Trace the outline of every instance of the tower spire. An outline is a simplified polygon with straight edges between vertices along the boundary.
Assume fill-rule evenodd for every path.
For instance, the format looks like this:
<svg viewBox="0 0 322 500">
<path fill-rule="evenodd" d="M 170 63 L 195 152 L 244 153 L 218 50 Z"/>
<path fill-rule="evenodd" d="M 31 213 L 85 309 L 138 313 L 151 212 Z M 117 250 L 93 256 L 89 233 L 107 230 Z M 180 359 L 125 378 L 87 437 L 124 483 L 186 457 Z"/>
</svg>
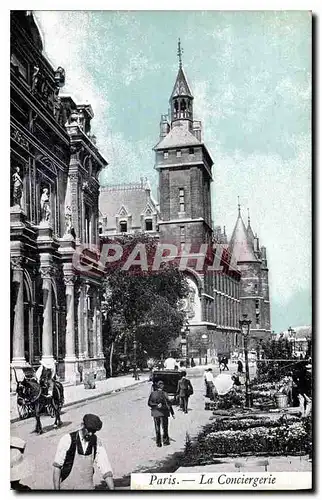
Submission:
<svg viewBox="0 0 322 500">
<path fill-rule="evenodd" d="M 248 224 L 250 227 L 250 213 L 249 208 L 247 208 L 248 214 Z"/>
<path fill-rule="evenodd" d="M 183 49 L 181 47 L 181 42 L 179 37 L 178 42 L 178 48 L 177 53 L 179 60 L 179 68 L 182 68 L 182 59 Z"/>
<path fill-rule="evenodd" d="M 242 215 L 241 214 L 241 213 L 240 198 L 238 194 L 238 216 Z"/>
</svg>

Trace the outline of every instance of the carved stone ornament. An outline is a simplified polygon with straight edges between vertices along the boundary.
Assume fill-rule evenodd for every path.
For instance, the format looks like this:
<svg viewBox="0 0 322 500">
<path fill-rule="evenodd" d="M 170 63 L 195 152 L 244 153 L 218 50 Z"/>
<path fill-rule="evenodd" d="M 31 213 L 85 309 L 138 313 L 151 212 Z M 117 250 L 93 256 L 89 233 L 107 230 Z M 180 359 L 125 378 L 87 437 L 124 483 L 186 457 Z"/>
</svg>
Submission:
<svg viewBox="0 0 322 500">
<path fill-rule="evenodd" d="M 22 256 L 13 256 L 15 257 L 11 257 L 10 260 L 11 266 L 13 271 L 22 271 L 23 269 L 24 257 Z"/>
<path fill-rule="evenodd" d="M 70 285 L 74 285 L 75 283 L 75 275 L 71 274 L 64 274 L 64 276 L 63 278 L 65 286 Z"/>
<path fill-rule="evenodd" d="M 11 127 L 10 135 L 13 140 L 14 140 L 22 146 L 26 148 L 27 149 L 29 149 L 29 144 L 28 140 L 24 137 L 24 135 L 15 128 Z"/>
<path fill-rule="evenodd" d="M 55 271 L 53 267 L 51 266 L 47 266 L 45 267 L 41 267 L 40 270 L 41 277 L 42 279 L 47 278 L 51 278 L 55 273 Z"/>
</svg>

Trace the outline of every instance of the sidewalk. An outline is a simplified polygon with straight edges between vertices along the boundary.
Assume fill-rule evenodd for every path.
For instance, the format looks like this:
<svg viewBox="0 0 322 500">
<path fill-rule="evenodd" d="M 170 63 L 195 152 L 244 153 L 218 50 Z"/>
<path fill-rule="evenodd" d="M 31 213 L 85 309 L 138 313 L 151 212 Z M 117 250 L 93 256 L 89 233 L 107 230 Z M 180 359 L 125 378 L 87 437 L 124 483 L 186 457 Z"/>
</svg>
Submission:
<svg viewBox="0 0 322 500">
<path fill-rule="evenodd" d="M 64 385 L 64 395 L 65 401 L 64 408 L 78 403 L 83 402 L 126 389 L 126 388 L 147 382 L 149 379 L 149 373 L 144 373 L 140 375 L 140 380 L 135 380 L 132 375 L 128 375 L 120 376 L 99 381 L 96 381 L 96 389 L 85 389 L 83 384 L 77 385 Z M 11 423 L 20 420 L 17 408 L 17 395 L 13 393 L 10 396 L 10 419 Z"/>
</svg>

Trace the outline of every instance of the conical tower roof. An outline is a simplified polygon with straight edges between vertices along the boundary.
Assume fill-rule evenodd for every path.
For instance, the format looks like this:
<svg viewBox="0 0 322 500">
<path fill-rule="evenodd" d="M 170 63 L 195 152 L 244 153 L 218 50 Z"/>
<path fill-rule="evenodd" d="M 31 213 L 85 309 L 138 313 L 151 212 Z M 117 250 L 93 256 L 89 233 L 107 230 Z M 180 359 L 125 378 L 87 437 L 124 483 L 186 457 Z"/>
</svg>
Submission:
<svg viewBox="0 0 322 500">
<path fill-rule="evenodd" d="M 186 97 L 187 96 L 193 98 L 188 82 L 183 69 L 181 65 L 180 65 L 175 83 L 170 99 L 180 96 Z"/>
<path fill-rule="evenodd" d="M 248 210 L 248 221 L 247 232 L 247 236 L 251 245 L 254 246 L 254 239 L 255 237 L 253 231 L 251 227 L 250 221 L 249 208 Z"/>
<path fill-rule="evenodd" d="M 258 260 L 255 255 L 252 244 L 250 243 L 246 227 L 241 216 L 240 207 L 238 209 L 238 216 L 232 236 L 229 244 L 229 248 L 230 252 L 233 256 L 237 262 L 257 262 Z"/>
</svg>

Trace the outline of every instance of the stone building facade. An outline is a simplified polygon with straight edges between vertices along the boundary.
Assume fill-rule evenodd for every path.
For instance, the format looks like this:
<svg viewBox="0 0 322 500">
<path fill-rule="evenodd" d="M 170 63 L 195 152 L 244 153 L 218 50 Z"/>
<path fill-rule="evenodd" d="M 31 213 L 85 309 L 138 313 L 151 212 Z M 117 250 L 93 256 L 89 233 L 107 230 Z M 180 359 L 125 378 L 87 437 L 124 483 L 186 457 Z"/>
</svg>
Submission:
<svg viewBox="0 0 322 500">
<path fill-rule="evenodd" d="M 58 377 L 73 384 L 81 380 L 84 369 L 92 367 L 100 379 L 105 376 L 102 348 L 102 336 L 99 287 L 101 275 L 84 276 L 74 266 L 74 256 L 84 243 L 98 243 L 98 205 L 99 189 L 98 174 L 107 164 L 95 145 L 95 139 L 90 133 L 90 122 L 93 117 L 93 111 L 89 105 L 77 105 L 71 97 L 62 96 L 60 90 L 64 86 L 65 72 L 60 67 L 55 71 L 44 56 L 41 37 L 31 12 L 13 11 L 11 15 L 11 99 L 10 122 L 11 153 L 10 162 L 11 175 L 10 196 L 11 331 L 11 364 L 18 374 L 27 366 L 37 367 L 42 360 L 56 361 Z"/>
<path fill-rule="evenodd" d="M 159 217 L 159 213 L 157 204 L 152 195 L 149 180 L 141 178 L 139 183 L 126 183 L 115 185 L 109 185 L 101 188 L 99 200 L 99 233 L 101 238 L 116 236 L 122 234 L 132 234 L 138 232 L 145 232 L 153 236 L 157 236 L 157 225 Z"/>
<path fill-rule="evenodd" d="M 229 250 L 232 256 L 232 260 L 237 266 L 241 274 L 239 297 L 241 308 L 241 313 L 246 314 L 251 321 L 250 330 L 251 347 L 255 345 L 257 341 L 269 338 L 271 333 L 270 312 L 269 281 L 266 248 L 260 245 L 257 234 L 254 235 L 250 222 L 249 215 L 247 229 L 244 223 L 241 214 L 240 206 L 238 206 L 238 215 L 234 230 L 229 245 Z"/>
</svg>

